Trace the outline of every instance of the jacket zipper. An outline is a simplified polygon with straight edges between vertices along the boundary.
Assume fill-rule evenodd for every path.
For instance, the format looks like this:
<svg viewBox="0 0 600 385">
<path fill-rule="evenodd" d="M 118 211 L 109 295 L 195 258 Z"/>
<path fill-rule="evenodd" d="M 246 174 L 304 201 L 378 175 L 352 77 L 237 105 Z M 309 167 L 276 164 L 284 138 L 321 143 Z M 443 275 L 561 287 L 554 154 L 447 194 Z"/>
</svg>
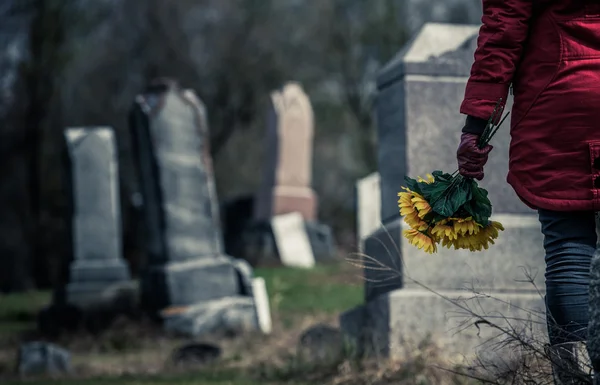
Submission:
<svg viewBox="0 0 600 385">
<path fill-rule="evenodd" d="M 512 82 L 509 87 L 510 96 L 511 95 L 515 96 L 514 95 L 514 90 Z"/>
</svg>

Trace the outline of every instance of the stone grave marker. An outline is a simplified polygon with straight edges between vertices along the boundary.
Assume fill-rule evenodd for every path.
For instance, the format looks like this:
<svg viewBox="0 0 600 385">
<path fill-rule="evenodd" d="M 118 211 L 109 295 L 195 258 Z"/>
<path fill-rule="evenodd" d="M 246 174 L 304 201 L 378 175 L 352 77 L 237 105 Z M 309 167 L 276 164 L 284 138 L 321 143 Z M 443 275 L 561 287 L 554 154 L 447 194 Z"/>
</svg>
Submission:
<svg viewBox="0 0 600 385">
<path fill-rule="evenodd" d="M 381 208 L 381 201 L 380 178 L 379 174 L 375 172 L 359 180 L 356 184 L 357 208 L 357 239 L 362 251 L 365 239 L 382 226 L 380 214 Z"/>
<path fill-rule="evenodd" d="M 473 253 L 442 248 L 434 255 L 425 254 L 403 240 L 402 233 L 404 227 L 397 204 L 397 194 L 404 183 L 404 176 L 422 176 L 435 170 L 456 171 L 456 151 L 465 117 L 458 112 L 472 64 L 479 26 L 429 23 L 382 70 L 379 76 L 376 109 L 378 125 L 378 153 L 381 194 L 381 218 L 384 225 L 368 237 L 364 253 L 397 271 L 395 279 L 390 271 L 365 269 L 365 305 L 344 314 L 341 321 L 350 336 L 367 330 L 370 347 L 385 355 L 398 357 L 407 339 L 419 340 L 431 333 L 434 338 L 443 342 L 449 353 L 469 354 L 481 350 L 479 345 L 494 333 L 490 330 L 482 330 L 480 339 L 476 331 L 468 330 L 453 337 L 451 329 L 459 325 L 460 319 L 446 317 L 446 313 L 459 311 L 455 306 L 429 289 L 453 299 L 469 296 L 469 289 L 481 290 L 498 298 L 534 311 L 543 309 L 543 300 L 533 285 L 525 281 L 524 268 L 536 273 L 535 282 L 540 290 L 544 291 L 542 238 L 536 214 L 522 203 L 506 182 L 508 162 L 509 124 L 504 125 L 493 140 L 494 150 L 486 167 L 486 177 L 481 185 L 489 191 L 495 217 L 505 225 L 506 229 L 488 251 Z M 500 301 L 476 299 L 485 302 L 478 308 L 483 312 L 499 311 L 507 316 L 524 317 L 518 308 L 500 305 Z M 506 111 L 510 110 L 511 102 L 509 98 Z"/>
<path fill-rule="evenodd" d="M 313 150 L 314 120 L 313 113 L 309 98 L 298 83 L 290 82 L 284 86 L 282 90 L 271 93 L 271 107 L 269 114 L 267 133 L 267 148 L 265 172 L 262 185 L 256 199 L 255 220 L 269 220 L 273 216 L 294 212 L 300 212 L 305 220 L 312 221 L 316 219 L 317 207 L 317 197 L 311 187 L 312 181 L 312 158 Z"/>
<path fill-rule="evenodd" d="M 259 328 L 255 300 L 251 288 L 252 268 L 224 254 L 217 199 L 209 147 L 208 125 L 204 106 L 192 91 L 181 89 L 175 81 L 167 79 L 157 79 L 136 99 L 130 115 L 130 125 L 143 199 L 142 210 L 146 225 L 146 244 L 148 256 L 148 265 L 142 279 L 142 302 L 146 310 L 163 317 L 166 329 L 172 332 L 195 336 L 227 330 L 240 331 Z"/>
<path fill-rule="evenodd" d="M 66 287 L 61 287 L 57 293 L 58 303 L 67 303 L 83 309 L 96 306 L 101 302 L 107 301 L 110 294 L 116 286 L 125 285 L 130 281 L 130 274 L 128 266 L 122 256 L 122 243 L 117 153 L 114 132 L 110 127 L 82 127 L 66 129 L 65 136 L 68 153 L 67 157 L 68 189 L 71 194 L 71 242 L 73 250 L 73 259 L 69 266 L 68 281 Z"/>
<path fill-rule="evenodd" d="M 309 239 L 305 228 L 303 219 L 300 213 L 295 212 L 286 214 L 275 216 L 271 222 L 276 244 L 281 261 L 286 266 L 308 268 L 314 267 L 315 261 Z"/>
</svg>

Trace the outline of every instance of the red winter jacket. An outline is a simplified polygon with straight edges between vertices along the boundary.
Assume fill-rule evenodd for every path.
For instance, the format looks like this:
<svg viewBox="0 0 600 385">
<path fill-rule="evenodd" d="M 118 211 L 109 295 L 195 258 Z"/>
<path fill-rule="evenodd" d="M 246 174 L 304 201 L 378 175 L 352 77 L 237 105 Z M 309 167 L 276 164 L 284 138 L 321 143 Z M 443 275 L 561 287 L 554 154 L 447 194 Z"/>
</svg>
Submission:
<svg viewBox="0 0 600 385">
<path fill-rule="evenodd" d="M 514 103 L 511 115 L 511 137 L 508 182 L 522 199 L 531 207 L 558 211 L 585 210 L 600 211 L 600 0 L 483 0 L 483 25 L 480 30 L 475 58 L 460 112 L 476 118 L 488 119 L 498 99 L 506 100 L 511 83 L 514 91 Z"/>
</svg>

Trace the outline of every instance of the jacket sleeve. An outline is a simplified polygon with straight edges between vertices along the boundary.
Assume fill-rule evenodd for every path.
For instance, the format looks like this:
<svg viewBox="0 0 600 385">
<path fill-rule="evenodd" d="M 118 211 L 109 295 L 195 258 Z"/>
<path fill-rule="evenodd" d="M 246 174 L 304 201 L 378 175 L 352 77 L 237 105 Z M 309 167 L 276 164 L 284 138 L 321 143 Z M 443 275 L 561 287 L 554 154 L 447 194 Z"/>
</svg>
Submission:
<svg viewBox="0 0 600 385">
<path fill-rule="evenodd" d="M 478 118 L 489 119 L 499 99 L 506 101 L 515 70 L 521 57 L 527 37 L 532 10 L 533 0 L 482 0 L 483 8 L 482 25 L 480 29 L 474 59 L 460 112 Z"/>
</svg>

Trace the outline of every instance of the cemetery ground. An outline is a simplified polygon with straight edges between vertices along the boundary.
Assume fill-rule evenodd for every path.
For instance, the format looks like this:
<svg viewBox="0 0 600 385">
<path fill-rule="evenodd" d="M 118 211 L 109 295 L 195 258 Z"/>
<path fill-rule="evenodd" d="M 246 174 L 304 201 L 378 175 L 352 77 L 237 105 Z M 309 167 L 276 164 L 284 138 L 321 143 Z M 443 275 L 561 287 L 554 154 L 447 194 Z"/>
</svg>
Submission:
<svg viewBox="0 0 600 385">
<path fill-rule="evenodd" d="M 170 358 L 174 349 L 191 341 L 167 336 L 149 322 L 119 319 L 107 330 L 95 336 L 84 332 L 58 337 L 54 342 L 71 351 L 73 372 L 70 378 L 50 379 L 19 379 L 15 374 L 18 347 L 22 342 L 40 339 L 35 330 L 36 312 L 50 301 L 50 292 L 42 292 L 0 296 L 0 382 L 4 384 L 59 385 L 143 385 L 176 384 L 187 385 L 330 384 L 358 385 L 363 384 L 469 384 L 467 380 L 434 367 L 439 364 L 438 353 L 433 345 L 426 345 L 404 362 L 384 363 L 380 360 L 361 361 L 347 357 L 330 364 L 322 365 L 299 359 L 297 351 L 298 341 L 302 331 L 316 324 L 336 325 L 339 313 L 361 303 L 363 298 L 363 281 L 360 270 L 346 263 L 338 263 L 307 270 L 284 268 L 256 268 L 255 275 L 265 277 L 269 293 L 274 325 L 273 333 L 269 336 L 250 336 L 217 340 L 203 339 L 202 342 L 216 342 L 223 350 L 223 356 L 215 363 L 200 367 L 196 365 L 175 365 Z"/>
</svg>

